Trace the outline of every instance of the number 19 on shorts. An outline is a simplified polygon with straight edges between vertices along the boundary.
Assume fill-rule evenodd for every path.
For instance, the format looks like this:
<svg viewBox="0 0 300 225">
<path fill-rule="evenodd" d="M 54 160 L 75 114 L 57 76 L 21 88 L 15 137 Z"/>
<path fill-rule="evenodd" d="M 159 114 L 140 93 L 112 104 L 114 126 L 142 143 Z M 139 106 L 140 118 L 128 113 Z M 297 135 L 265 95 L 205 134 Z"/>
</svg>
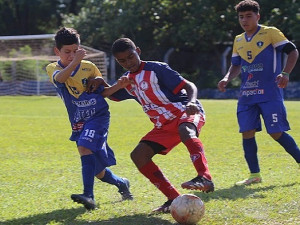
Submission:
<svg viewBox="0 0 300 225">
<path fill-rule="evenodd" d="M 92 138 L 94 138 L 95 134 L 95 130 L 85 129 L 84 133 L 85 131 L 84 136 Z"/>
</svg>

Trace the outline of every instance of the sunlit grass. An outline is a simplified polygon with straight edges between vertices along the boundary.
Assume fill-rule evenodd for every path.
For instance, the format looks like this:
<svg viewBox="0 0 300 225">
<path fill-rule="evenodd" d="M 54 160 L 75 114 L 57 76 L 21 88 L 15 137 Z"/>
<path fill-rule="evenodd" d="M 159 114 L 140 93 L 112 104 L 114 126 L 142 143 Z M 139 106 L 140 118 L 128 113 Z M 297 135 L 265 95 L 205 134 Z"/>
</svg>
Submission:
<svg viewBox="0 0 300 225">
<path fill-rule="evenodd" d="M 114 149 L 118 164 L 111 168 L 116 174 L 126 177 L 131 181 L 131 189 L 135 197 L 135 201 L 121 202 L 116 188 L 99 181 L 95 183 L 95 198 L 99 208 L 92 212 L 86 212 L 82 206 L 72 202 L 69 195 L 82 192 L 80 160 L 74 143 L 69 141 L 70 127 L 65 108 L 61 100 L 56 97 L 0 97 L 0 147 L 1 151 L 0 178 L 0 224 L 90 224 L 151 225 L 176 224 L 170 214 L 152 216 L 148 215 L 151 210 L 166 201 L 165 197 L 145 178 L 141 175 L 131 161 L 129 155 L 142 136 L 151 129 L 152 125 L 140 106 L 133 101 L 122 102 L 118 103 L 110 101 L 111 121 L 109 137 L 109 144 Z M 206 208 L 205 217 L 201 220 L 201 224 L 300 224 L 300 181 L 298 165 L 294 161 L 283 149 L 266 134 L 265 129 L 257 135 L 261 168 L 264 182 L 250 187 L 233 187 L 235 182 L 248 176 L 248 170 L 243 157 L 243 152 L 235 114 L 237 100 L 202 100 L 206 111 L 207 121 L 200 136 L 204 144 L 209 165 L 216 187 L 215 193 L 207 194 L 180 189 L 181 183 L 194 177 L 196 174 L 184 145 L 180 144 L 166 156 L 159 155 L 153 158 L 170 180 L 182 193 L 194 193 L 204 200 Z M 288 112 L 288 118 L 292 129 L 289 133 L 300 143 L 300 101 L 287 101 L 286 105 Z"/>
</svg>

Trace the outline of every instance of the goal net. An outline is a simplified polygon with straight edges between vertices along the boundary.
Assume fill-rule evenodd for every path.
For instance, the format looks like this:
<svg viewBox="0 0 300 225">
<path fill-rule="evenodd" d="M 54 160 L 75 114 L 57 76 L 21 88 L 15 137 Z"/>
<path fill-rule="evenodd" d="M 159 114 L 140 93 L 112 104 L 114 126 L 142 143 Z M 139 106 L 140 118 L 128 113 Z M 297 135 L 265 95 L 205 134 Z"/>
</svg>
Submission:
<svg viewBox="0 0 300 225">
<path fill-rule="evenodd" d="M 1 50 L 0 55 L 0 95 L 57 95 L 53 85 L 50 81 L 45 69 L 48 64 L 58 60 L 58 57 L 54 55 L 53 49 L 54 45 L 54 34 L 45 34 L 43 35 L 32 35 L 10 36 L 0 36 L 0 46 Z M 99 68 L 105 80 L 107 77 L 106 54 L 104 52 L 82 45 L 80 46 L 87 51 L 87 55 L 84 59 L 91 61 Z"/>
</svg>

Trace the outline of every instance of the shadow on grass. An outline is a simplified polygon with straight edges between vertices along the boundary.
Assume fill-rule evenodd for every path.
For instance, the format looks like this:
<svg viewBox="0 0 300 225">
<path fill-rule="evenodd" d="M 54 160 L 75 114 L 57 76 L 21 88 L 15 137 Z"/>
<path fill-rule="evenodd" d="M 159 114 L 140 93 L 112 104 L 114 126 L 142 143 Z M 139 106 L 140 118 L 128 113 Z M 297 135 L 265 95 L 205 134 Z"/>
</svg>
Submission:
<svg viewBox="0 0 300 225">
<path fill-rule="evenodd" d="M 0 222 L 1 225 L 42 225 L 54 223 L 56 224 L 73 225 L 133 225 L 171 225 L 177 223 L 172 223 L 168 221 L 154 216 L 150 216 L 146 214 L 139 214 L 127 216 L 117 217 L 119 218 L 113 218 L 106 220 L 89 221 L 76 219 L 76 217 L 87 212 L 84 208 L 75 208 L 77 209 L 71 208 L 73 209 L 66 209 L 56 210 L 52 212 L 30 216 L 29 217 L 21 218 Z M 99 212 L 100 217 L 102 212 Z"/>
<path fill-rule="evenodd" d="M 238 199 L 251 197 L 252 198 L 264 198 L 266 194 L 262 194 L 259 192 L 263 192 L 277 188 L 279 188 L 278 186 L 272 185 L 263 187 L 252 185 L 250 186 L 233 186 L 229 188 L 225 189 L 218 189 L 212 193 L 208 193 L 208 194 L 200 192 L 194 192 L 194 194 L 201 198 L 204 202 L 207 202 L 212 199 L 222 199 L 233 200 L 233 201 Z M 281 185 L 280 188 L 286 188 L 299 184 L 297 182 L 293 183 L 284 185 Z"/>
</svg>

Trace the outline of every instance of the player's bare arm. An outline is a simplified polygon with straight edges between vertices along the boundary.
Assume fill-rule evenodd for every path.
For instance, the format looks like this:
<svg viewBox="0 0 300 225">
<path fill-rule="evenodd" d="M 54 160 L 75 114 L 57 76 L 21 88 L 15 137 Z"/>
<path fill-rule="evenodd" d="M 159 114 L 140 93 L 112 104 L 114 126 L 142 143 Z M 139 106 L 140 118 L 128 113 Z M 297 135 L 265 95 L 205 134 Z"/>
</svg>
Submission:
<svg viewBox="0 0 300 225">
<path fill-rule="evenodd" d="M 288 84 L 289 80 L 289 75 L 292 71 L 294 67 L 296 64 L 297 60 L 299 56 L 298 50 L 296 49 L 295 49 L 289 53 L 288 56 L 286 64 L 282 72 L 277 76 L 276 81 L 279 88 L 286 88 Z"/>
<path fill-rule="evenodd" d="M 106 86 L 104 90 L 101 94 L 103 97 L 107 97 L 111 95 L 117 91 L 123 88 L 124 88 L 130 84 L 131 84 L 131 82 L 128 77 L 122 77 L 118 79 L 117 83 L 111 86 L 107 87 Z"/>
<path fill-rule="evenodd" d="M 73 53 L 70 53 L 71 56 L 69 57 L 73 57 L 73 60 L 62 70 L 55 76 L 56 81 L 62 83 L 66 82 L 66 81 L 71 75 L 71 74 L 80 63 L 82 59 L 86 56 L 86 51 L 83 49 L 78 49 Z M 74 54 L 74 57 L 73 55 Z"/>
<path fill-rule="evenodd" d="M 241 70 L 241 66 L 231 65 L 227 73 L 222 80 L 218 82 L 218 88 L 221 92 L 225 92 L 226 91 L 226 87 L 230 81 L 239 75 Z"/>
<path fill-rule="evenodd" d="M 186 113 L 189 115 L 193 115 L 197 113 L 199 113 L 199 108 L 196 103 L 198 91 L 197 92 L 197 87 L 193 83 L 186 80 L 186 84 L 183 87 L 183 89 L 185 89 L 187 93 L 188 98 L 188 102 L 186 106 Z"/>
</svg>

